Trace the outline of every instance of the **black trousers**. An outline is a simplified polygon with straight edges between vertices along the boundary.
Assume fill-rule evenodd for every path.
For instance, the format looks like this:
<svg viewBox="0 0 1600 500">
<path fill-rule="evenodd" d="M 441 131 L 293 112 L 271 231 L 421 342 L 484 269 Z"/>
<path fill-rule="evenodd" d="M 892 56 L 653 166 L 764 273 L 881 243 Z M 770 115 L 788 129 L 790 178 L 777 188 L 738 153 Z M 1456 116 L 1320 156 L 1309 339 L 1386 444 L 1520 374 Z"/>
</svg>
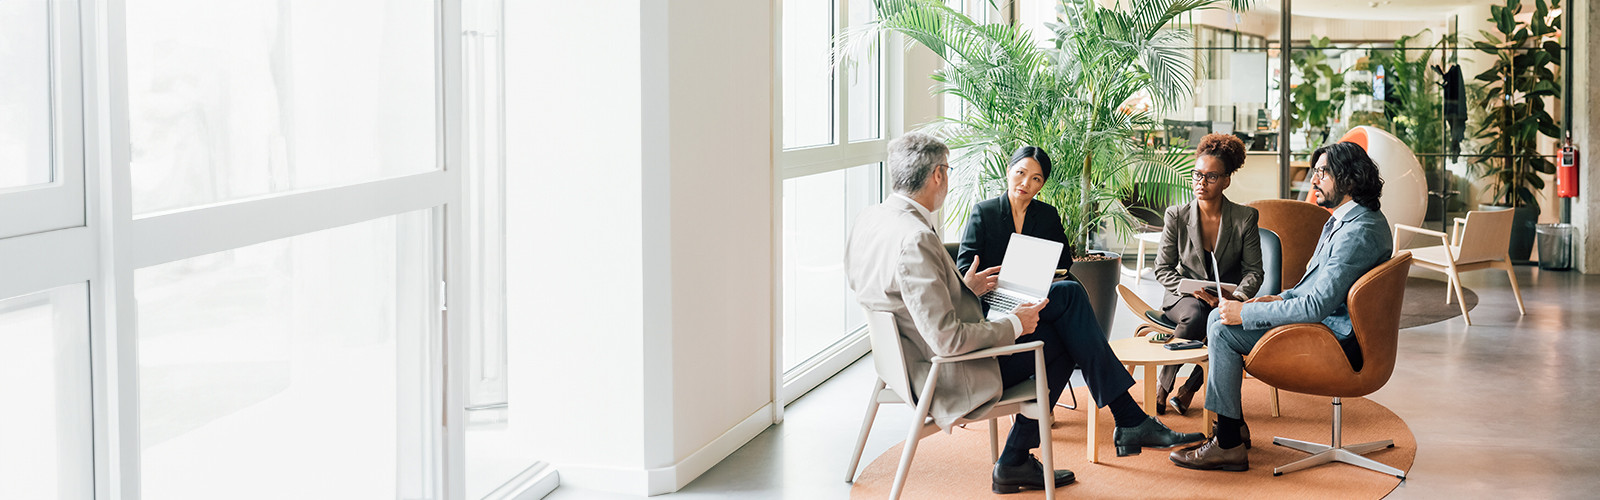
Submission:
<svg viewBox="0 0 1600 500">
<path fill-rule="evenodd" d="M 1174 336 L 1180 339 L 1205 341 L 1207 332 L 1206 320 L 1213 307 L 1201 300 L 1192 296 L 1184 296 L 1165 310 L 1165 316 L 1177 325 L 1174 331 Z"/>
<path fill-rule="evenodd" d="M 1042 340 L 1051 409 L 1064 391 L 1075 367 L 1082 367 L 1089 391 L 1100 408 L 1124 394 L 1133 386 L 1134 380 L 1115 356 L 1095 316 L 1083 287 L 1075 281 L 1060 281 L 1052 284 L 1048 294 L 1049 303 L 1041 310 L 1039 322 L 1034 332 L 1016 339 L 1018 343 Z M 1026 380 L 1034 375 L 1034 353 L 1028 352 L 998 358 L 1004 382 L 1008 387 Z M 1017 414 L 1005 446 L 1016 449 L 1033 449 L 1040 445 L 1038 420 Z"/>
<path fill-rule="evenodd" d="M 1181 339 L 1206 341 L 1207 333 L 1207 320 L 1213 307 L 1201 300 L 1192 296 L 1184 296 L 1165 310 L 1165 316 L 1176 323 L 1173 336 Z M 1180 365 L 1163 365 L 1158 372 L 1158 390 L 1162 400 L 1173 390 Z M 1204 380 L 1203 372 L 1197 371 L 1190 375 L 1180 394 L 1191 394 L 1198 390 Z"/>
</svg>

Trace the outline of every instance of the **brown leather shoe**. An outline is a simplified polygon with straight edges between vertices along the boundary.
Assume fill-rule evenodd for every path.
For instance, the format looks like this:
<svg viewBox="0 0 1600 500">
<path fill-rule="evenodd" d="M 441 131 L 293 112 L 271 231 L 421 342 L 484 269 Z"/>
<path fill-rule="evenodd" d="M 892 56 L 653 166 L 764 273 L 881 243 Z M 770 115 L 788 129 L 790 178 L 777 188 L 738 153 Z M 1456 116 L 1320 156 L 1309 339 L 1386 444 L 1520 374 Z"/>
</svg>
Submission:
<svg viewBox="0 0 1600 500">
<path fill-rule="evenodd" d="M 1251 441 L 1249 428 L 1247 424 L 1241 426 L 1240 432 L 1244 447 L 1247 449 L 1251 449 L 1253 447 Z M 1206 444 L 1206 441 L 1202 441 L 1183 448 L 1179 451 L 1190 451 L 1195 450 Z M 1216 423 L 1213 421 L 1213 427 L 1210 433 L 1213 437 L 1216 435 Z"/>
<path fill-rule="evenodd" d="M 1173 451 L 1170 455 L 1170 460 L 1181 467 L 1202 470 L 1249 471 L 1248 453 L 1245 447 L 1241 445 L 1230 449 L 1224 449 L 1218 443 L 1217 439 L 1213 437 L 1198 449 Z"/>
</svg>

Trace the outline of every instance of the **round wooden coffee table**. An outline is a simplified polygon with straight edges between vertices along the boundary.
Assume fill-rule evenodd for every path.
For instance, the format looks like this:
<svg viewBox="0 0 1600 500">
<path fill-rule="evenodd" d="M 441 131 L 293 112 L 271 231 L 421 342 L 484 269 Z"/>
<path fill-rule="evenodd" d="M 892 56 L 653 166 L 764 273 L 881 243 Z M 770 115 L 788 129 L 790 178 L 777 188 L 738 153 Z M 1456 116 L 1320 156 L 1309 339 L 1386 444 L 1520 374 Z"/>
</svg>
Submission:
<svg viewBox="0 0 1600 500">
<path fill-rule="evenodd" d="M 1180 350 L 1167 350 L 1162 343 L 1149 343 L 1149 337 L 1133 337 L 1109 342 L 1120 362 L 1126 366 L 1132 376 L 1136 367 L 1144 367 L 1144 408 L 1146 412 L 1153 415 L 1157 402 L 1157 367 L 1167 365 L 1190 363 L 1197 364 L 1209 370 L 1207 348 Z M 1203 421 L 1204 431 L 1209 437 L 1210 429 L 1209 423 L 1215 418 L 1209 410 L 1204 410 Z M 1203 384 L 1199 391 L 1203 395 L 1205 388 Z M 1174 337 L 1173 341 L 1182 341 Z"/>
</svg>

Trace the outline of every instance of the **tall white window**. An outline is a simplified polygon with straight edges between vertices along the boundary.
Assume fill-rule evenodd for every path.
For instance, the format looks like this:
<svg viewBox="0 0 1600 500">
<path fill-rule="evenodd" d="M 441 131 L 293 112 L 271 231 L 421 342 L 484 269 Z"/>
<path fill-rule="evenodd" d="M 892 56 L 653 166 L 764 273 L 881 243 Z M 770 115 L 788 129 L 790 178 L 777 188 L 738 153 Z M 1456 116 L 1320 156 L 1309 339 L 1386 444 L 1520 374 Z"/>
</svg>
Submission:
<svg viewBox="0 0 1600 500">
<path fill-rule="evenodd" d="M 0 498 L 91 499 L 93 482 L 90 358 L 88 322 L 88 287 L 80 283 L 0 301 L 0 399 L 9 410 L 0 412 Z"/>
<path fill-rule="evenodd" d="M 78 13 L 74 2 L 52 2 L 45 0 L 0 1 L 0 238 L 78 226 L 84 223 L 82 84 Z"/>
<path fill-rule="evenodd" d="M 864 45 L 848 61 L 831 62 L 838 34 L 876 18 L 871 0 L 837 0 L 805 2 L 783 2 L 780 85 L 782 90 L 781 126 L 783 139 L 779 159 L 782 199 L 782 323 L 779 341 L 784 382 L 779 399 L 786 404 L 864 353 L 864 319 L 846 285 L 842 260 L 845 239 L 857 212 L 880 201 L 885 193 L 882 169 L 888 137 L 898 125 L 894 95 L 888 93 L 900 56 L 901 46 L 881 40 L 871 47 Z"/>
</svg>

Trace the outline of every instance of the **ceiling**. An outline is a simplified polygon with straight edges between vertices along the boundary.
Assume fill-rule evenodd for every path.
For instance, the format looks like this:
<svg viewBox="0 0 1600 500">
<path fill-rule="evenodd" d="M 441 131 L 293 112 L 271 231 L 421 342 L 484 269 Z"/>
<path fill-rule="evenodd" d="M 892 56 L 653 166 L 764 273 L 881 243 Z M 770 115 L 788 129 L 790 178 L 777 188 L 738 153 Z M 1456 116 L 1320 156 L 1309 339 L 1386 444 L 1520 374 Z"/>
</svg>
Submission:
<svg viewBox="0 0 1600 500">
<path fill-rule="evenodd" d="M 1465 6 L 1503 5 L 1503 0 L 1297 0 L 1292 2 L 1291 8 L 1296 16 L 1319 17 L 1341 19 L 1389 20 L 1441 20 Z M 1280 2 L 1276 0 L 1256 0 L 1256 10 L 1279 12 Z M 1533 1 L 1528 0 L 1523 10 L 1531 11 Z"/>
</svg>

